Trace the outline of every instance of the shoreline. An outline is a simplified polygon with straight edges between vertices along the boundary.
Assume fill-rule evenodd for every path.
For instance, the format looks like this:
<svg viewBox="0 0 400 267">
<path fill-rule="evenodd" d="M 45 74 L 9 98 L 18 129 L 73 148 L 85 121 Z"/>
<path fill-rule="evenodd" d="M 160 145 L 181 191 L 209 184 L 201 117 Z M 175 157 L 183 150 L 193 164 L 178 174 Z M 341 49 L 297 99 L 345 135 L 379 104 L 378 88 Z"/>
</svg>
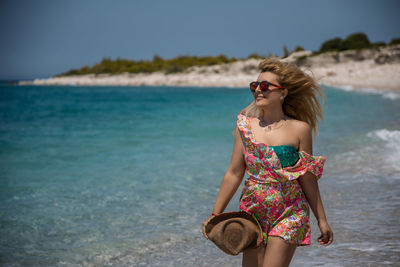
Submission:
<svg viewBox="0 0 400 267">
<path fill-rule="evenodd" d="M 294 62 L 304 71 L 312 76 L 321 84 L 350 90 L 375 89 L 381 91 L 391 91 L 400 92 L 400 45 L 371 50 L 369 49 L 358 51 L 330 52 L 315 56 L 310 56 L 311 52 L 307 51 L 296 52 L 281 61 Z M 52 85 L 87 86 L 182 86 L 248 88 L 249 82 L 256 79 L 259 73 L 258 68 L 259 59 L 248 59 L 227 64 L 202 67 L 194 66 L 180 73 L 166 74 L 161 72 L 132 74 L 126 73 L 116 75 L 108 74 L 93 74 L 70 76 L 51 77 L 46 79 L 35 79 L 31 81 L 20 81 L 17 85 Z"/>
</svg>

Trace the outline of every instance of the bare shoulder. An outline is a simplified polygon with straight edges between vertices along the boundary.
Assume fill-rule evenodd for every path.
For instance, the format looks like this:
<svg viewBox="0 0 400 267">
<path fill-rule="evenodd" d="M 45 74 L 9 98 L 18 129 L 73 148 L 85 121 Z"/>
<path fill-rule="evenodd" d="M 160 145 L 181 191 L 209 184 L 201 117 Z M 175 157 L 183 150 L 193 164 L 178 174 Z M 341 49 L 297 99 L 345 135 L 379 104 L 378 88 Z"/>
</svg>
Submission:
<svg viewBox="0 0 400 267">
<path fill-rule="evenodd" d="M 310 125 L 306 122 L 292 118 L 288 120 L 292 132 L 293 131 L 298 136 L 300 140 L 309 138 L 312 134 L 312 130 Z"/>
<path fill-rule="evenodd" d="M 292 120 L 291 121 L 291 127 L 293 131 L 297 136 L 299 141 L 299 151 L 304 151 L 310 154 L 312 154 L 312 129 L 310 125 L 306 122 L 294 119 Z"/>
<path fill-rule="evenodd" d="M 295 130 L 299 132 L 310 132 L 311 130 L 311 129 L 310 125 L 306 122 L 289 117 L 288 121 L 291 127 Z"/>
</svg>

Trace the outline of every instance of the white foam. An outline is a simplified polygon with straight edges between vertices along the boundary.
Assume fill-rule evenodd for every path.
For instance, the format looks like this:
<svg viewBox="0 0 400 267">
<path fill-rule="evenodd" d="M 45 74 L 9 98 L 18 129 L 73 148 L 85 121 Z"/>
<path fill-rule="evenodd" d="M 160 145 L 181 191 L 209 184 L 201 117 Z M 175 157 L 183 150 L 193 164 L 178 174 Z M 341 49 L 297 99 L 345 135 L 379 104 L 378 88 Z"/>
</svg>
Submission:
<svg viewBox="0 0 400 267">
<path fill-rule="evenodd" d="M 352 85 L 343 85 L 339 86 L 332 86 L 335 88 L 340 89 L 346 91 L 353 91 L 354 89 Z"/>
<path fill-rule="evenodd" d="M 383 147 L 384 150 L 380 152 L 384 155 L 385 161 L 384 165 L 388 164 L 388 165 L 397 170 L 400 171 L 400 167 L 398 163 L 400 160 L 400 130 L 389 130 L 384 128 L 384 129 L 377 130 L 367 133 L 367 136 L 373 138 L 383 141 L 384 144 Z"/>
<path fill-rule="evenodd" d="M 369 252 L 376 251 L 376 248 L 372 247 L 364 247 L 366 248 L 358 247 L 349 247 L 348 249 L 361 251 L 365 252 Z"/>
<path fill-rule="evenodd" d="M 375 88 L 361 88 L 357 89 L 355 88 L 351 85 L 343 85 L 339 86 L 331 86 L 334 88 L 339 89 L 345 91 L 350 91 L 364 93 L 381 95 L 383 98 L 393 100 L 400 99 L 400 93 L 395 91 L 391 91 L 379 90 Z"/>
<path fill-rule="evenodd" d="M 387 92 L 383 94 L 383 97 L 389 99 L 393 100 L 398 99 L 400 99 L 400 93 L 388 92 Z"/>
<path fill-rule="evenodd" d="M 373 88 L 361 88 L 360 91 L 361 92 L 376 94 L 378 94 L 382 95 L 383 98 L 385 98 L 393 100 L 398 99 L 400 98 L 400 94 L 399 92 L 389 91 L 384 91 Z"/>
<path fill-rule="evenodd" d="M 372 138 L 376 137 L 384 141 L 392 143 L 393 145 L 400 146 L 400 130 L 387 130 L 385 127 L 384 129 L 378 130 L 371 132 L 367 133 L 367 136 Z"/>
<path fill-rule="evenodd" d="M 374 182 L 377 177 L 385 176 L 389 179 L 400 179 L 399 171 L 400 173 L 400 130 L 389 130 L 384 128 L 384 129 L 375 130 L 367 133 L 366 136 L 365 144 L 360 147 L 335 155 L 331 164 L 333 164 L 331 167 L 342 172 L 347 172 L 352 176 L 367 181 Z"/>
</svg>

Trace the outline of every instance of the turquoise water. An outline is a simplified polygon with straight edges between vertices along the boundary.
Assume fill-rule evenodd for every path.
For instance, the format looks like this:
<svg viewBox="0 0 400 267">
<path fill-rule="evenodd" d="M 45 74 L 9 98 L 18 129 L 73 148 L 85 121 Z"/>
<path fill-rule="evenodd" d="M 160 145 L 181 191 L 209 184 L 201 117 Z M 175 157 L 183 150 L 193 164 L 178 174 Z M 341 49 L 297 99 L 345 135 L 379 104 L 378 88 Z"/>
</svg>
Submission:
<svg viewBox="0 0 400 267">
<path fill-rule="evenodd" d="M 211 211 L 223 176 L 229 164 L 233 145 L 233 132 L 238 112 L 250 103 L 251 96 L 247 89 L 164 87 L 132 87 L 0 86 L 0 264 L 4 266 L 69 266 L 73 265 L 96 266 L 103 265 L 126 266 L 210 266 L 218 263 L 224 266 L 239 266 L 242 258 L 224 255 L 201 235 L 201 224 Z M 398 263 L 399 237 L 398 227 L 400 191 L 400 114 L 399 95 L 395 93 L 350 92 L 324 87 L 328 100 L 324 105 L 325 120 L 321 122 L 318 135 L 313 148 L 314 154 L 327 156 L 324 174 L 319 184 L 329 222 L 335 233 L 335 242 L 327 248 L 318 247 L 316 240 L 319 233 L 313 217 L 312 223 L 312 246 L 298 248 L 292 266 L 318 265 L 323 263 L 329 266 L 359 266 L 385 262 L 389 265 Z M 237 210 L 239 192 L 237 192 L 226 210 Z"/>
</svg>

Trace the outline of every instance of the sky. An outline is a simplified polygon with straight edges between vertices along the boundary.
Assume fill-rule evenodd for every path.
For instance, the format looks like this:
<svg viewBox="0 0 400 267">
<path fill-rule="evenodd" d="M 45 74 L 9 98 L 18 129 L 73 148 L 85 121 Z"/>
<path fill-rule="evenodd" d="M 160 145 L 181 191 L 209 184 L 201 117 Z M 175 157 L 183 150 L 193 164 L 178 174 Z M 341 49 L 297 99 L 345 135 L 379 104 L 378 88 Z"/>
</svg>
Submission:
<svg viewBox="0 0 400 267">
<path fill-rule="evenodd" d="M 229 57 L 243 58 L 252 53 L 283 55 L 283 44 L 292 51 L 298 44 L 311 51 L 318 50 L 323 42 L 336 37 L 345 38 L 350 34 L 358 32 L 366 33 L 371 42 L 383 41 L 387 43 L 393 38 L 400 38 L 400 0 L 282 0 L 278 1 L 238 0 L 112 0 L 0 0 L 0 80 L 45 78 L 87 65 L 91 66 L 106 57 L 112 59 L 151 60 L 155 54 L 167 59 L 181 55 L 214 56 L 223 54 Z"/>
</svg>

